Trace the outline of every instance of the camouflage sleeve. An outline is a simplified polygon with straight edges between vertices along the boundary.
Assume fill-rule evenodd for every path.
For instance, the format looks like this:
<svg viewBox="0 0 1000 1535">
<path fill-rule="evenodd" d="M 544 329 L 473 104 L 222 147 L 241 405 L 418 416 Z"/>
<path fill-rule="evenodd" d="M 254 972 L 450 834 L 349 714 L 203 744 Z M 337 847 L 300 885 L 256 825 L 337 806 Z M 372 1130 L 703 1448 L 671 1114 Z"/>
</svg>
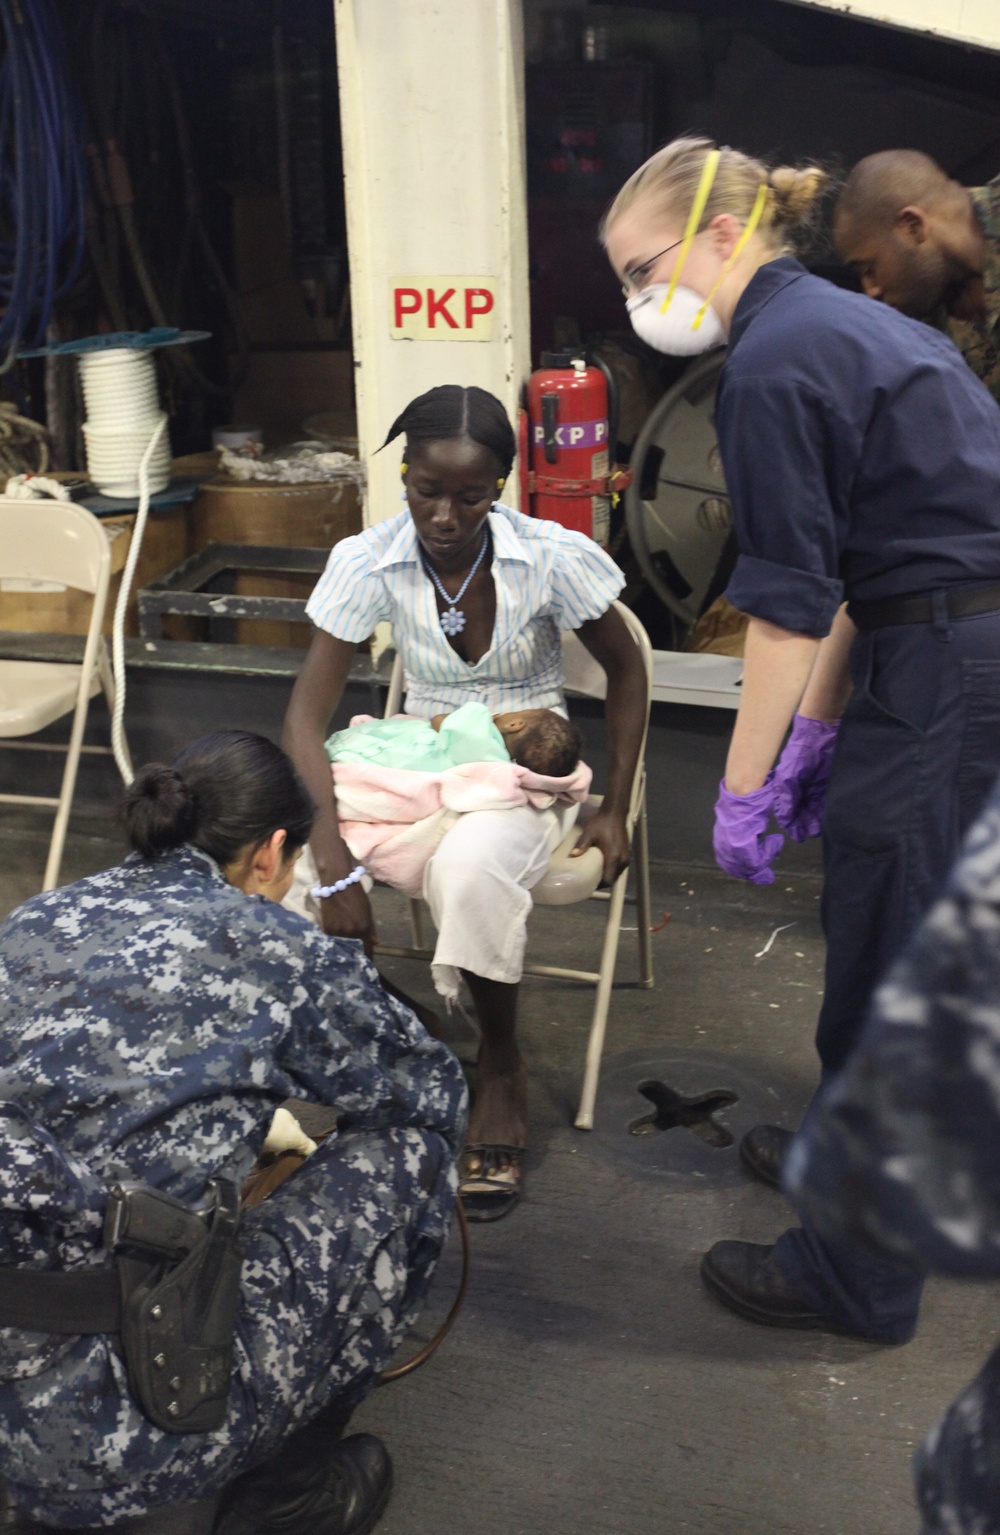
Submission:
<svg viewBox="0 0 1000 1535">
<path fill-rule="evenodd" d="M 819 1097 L 792 1149 L 784 1182 L 799 1211 L 824 1236 L 833 1242 L 860 1238 L 939 1272 L 971 1277 L 1000 1275 L 1000 794 L 997 790 L 970 834 L 943 898 L 936 904 L 874 998 L 871 1019 L 847 1068 Z"/>
<path fill-rule="evenodd" d="M 287 1034 L 280 1063 L 301 1083 L 306 1095 L 339 1108 L 343 1127 L 371 1129 L 392 1126 L 408 1126 L 438 1132 L 456 1149 L 464 1137 L 467 1109 L 467 1092 L 461 1067 L 447 1045 L 432 1038 L 410 1009 L 386 992 L 359 943 L 332 939 L 312 927 L 304 937 L 310 978 L 292 1005 L 292 1026 Z"/>
</svg>

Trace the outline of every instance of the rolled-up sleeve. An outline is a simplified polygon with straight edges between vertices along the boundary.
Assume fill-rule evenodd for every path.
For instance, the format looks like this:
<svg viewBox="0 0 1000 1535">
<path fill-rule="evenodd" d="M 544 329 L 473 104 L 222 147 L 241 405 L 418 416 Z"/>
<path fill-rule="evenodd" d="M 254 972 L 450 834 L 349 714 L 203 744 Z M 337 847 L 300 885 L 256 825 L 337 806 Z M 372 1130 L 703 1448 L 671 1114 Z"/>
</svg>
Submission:
<svg viewBox="0 0 1000 1535">
<path fill-rule="evenodd" d="M 830 401 L 796 383 L 764 377 L 725 379 L 717 403 L 716 426 L 740 553 L 726 596 L 741 611 L 786 629 L 820 638 L 827 634 L 843 597 L 840 557 L 848 527 L 850 488 L 861 456 L 862 438 Z"/>
<path fill-rule="evenodd" d="M 584 623 L 602 616 L 619 596 L 625 585 L 624 574 L 610 557 L 592 540 L 583 534 L 572 530 L 560 529 L 554 555 L 550 581 L 550 611 L 561 631 L 577 630 Z"/>
<path fill-rule="evenodd" d="M 352 643 L 359 643 L 370 636 L 378 623 L 390 619 L 391 601 L 384 581 L 376 567 L 371 547 L 365 533 L 341 540 L 331 551 L 325 569 L 307 603 L 306 612 L 313 624 L 336 638 Z"/>
</svg>

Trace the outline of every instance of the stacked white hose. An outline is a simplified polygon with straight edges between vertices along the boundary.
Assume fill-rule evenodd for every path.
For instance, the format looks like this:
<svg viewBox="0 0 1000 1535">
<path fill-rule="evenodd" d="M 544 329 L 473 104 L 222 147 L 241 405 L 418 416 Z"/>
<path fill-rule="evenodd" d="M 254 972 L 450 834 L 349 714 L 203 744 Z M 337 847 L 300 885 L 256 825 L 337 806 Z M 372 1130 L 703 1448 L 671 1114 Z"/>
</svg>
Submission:
<svg viewBox="0 0 1000 1535">
<path fill-rule="evenodd" d="M 112 498 L 133 499 L 140 494 L 139 467 L 155 431 L 157 439 L 152 458 L 147 461 L 149 495 L 156 494 L 170 482 L 170 444 L 166 429 L 166 417 L 160 407 L 153 353 L 148 350 L 114 348 L 83 353 L 78 357 L 86 410 L 83 431 L 86 443 L 88 475 L 102 493 Z"/>
</svg>

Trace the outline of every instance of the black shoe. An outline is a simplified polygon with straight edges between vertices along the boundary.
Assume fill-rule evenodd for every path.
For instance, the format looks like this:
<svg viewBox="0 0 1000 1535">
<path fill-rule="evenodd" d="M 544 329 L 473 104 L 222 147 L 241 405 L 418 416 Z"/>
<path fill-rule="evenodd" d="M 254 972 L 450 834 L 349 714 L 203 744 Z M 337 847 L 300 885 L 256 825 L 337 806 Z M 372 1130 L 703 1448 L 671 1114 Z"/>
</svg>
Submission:
<svg viewBox="0 0 1000 1535">
<path fill-rule="evenodd" d="M 392 1461 L 383 1443 L 372 1435 L 356 1434 L 341 1441 L 326 1451 L 314 1477 L 307 1481 L 299 1470 L 285 1481 L 280 1474 L 280 1453 L 269 1463 L 274 1475 L 265 1494 L 256 1479 L 224 1500 L 213 1535 L 370 1535 L 388 1505 L 393 1483 Z"/>
<path fill-rule="evenodd" d="M 776 1126 L 764 1124 L 754 1127 L 743 1136 L 739 1146 L 741 1160 L 754 1177 L 780 1191 L 783 1164 L 795 1132 Z"/>
<path fill-rule="evenodd" d="M 812 1309 L 793 1289 L 772 1257 L 773 1246 L 730 1240 L 717 1242 L 703 1257 L 700 1270 L 703 1283 L 715 1297 L 730 1309 L 750 1320 L 769 1326 L 798 1329 L 840 1331 L 825 1315 Z"/>
</svg>

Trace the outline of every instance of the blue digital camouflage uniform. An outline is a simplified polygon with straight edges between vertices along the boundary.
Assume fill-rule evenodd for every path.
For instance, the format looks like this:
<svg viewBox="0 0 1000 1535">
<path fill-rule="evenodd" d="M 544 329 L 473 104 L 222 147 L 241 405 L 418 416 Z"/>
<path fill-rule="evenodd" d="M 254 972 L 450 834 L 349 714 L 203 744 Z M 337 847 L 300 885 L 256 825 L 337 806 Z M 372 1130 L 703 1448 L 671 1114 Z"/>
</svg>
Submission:
<svg viewBox="0 0 1000 1535">
<path fill-rule="evenodd" d="M 823 1091 L 791 1149 L 785 1185 L 821 1235 L 834 1242 L 865 1240 L 917 1267 L 972 1278 L 1000 1278 L 1000 784 L 966 842 L 947 889 L 877 993 L 862 1039 L 845 1071 Z M 925 1535 L 996 1535 L 1000 1528 L 1000 1347 L 917 1452 L 915 1476 Z"/>
<path fill-rule="evenodd" d="M 132 855 L 119 867 L 26 902 L 0 929 L 0 1262 L 42 1269 L 98 1264 L 107 1186 L 123 1177 L 146 1181 L 182 1199 L 199 1200 L 214 1174 L 240 1181 L 256 1159 L 276 1104 L 291 1096 L 338 1106 L 338 1130 L 284 1186 L 244 1216 L 240 1237 L 245 1252 L 231 1394 L 225 1425 L 211 1434 L 168 1435 L 154 1427 L 132 1402 L 116 1340 L 94 1335 L 68 1339 L 0 1328 L 0 1469 L 15 1502 L 37 1519 L 68 1527 L 114 1522 L 171 1503 L 197 1500 L 275 1452 L 287 1435 L 335 1399 L 348 1407 L 367 1394 L 418 1310 L 448 1229 L 455 1193 L 454 1158 L 464 1132 L 466 1093 L 458 1063 L 381 984 L 358 943 L 334 939 L 283 908 L 229 886 L 210 857 L 188 846 L 149 862 Z"/>
</svg>

